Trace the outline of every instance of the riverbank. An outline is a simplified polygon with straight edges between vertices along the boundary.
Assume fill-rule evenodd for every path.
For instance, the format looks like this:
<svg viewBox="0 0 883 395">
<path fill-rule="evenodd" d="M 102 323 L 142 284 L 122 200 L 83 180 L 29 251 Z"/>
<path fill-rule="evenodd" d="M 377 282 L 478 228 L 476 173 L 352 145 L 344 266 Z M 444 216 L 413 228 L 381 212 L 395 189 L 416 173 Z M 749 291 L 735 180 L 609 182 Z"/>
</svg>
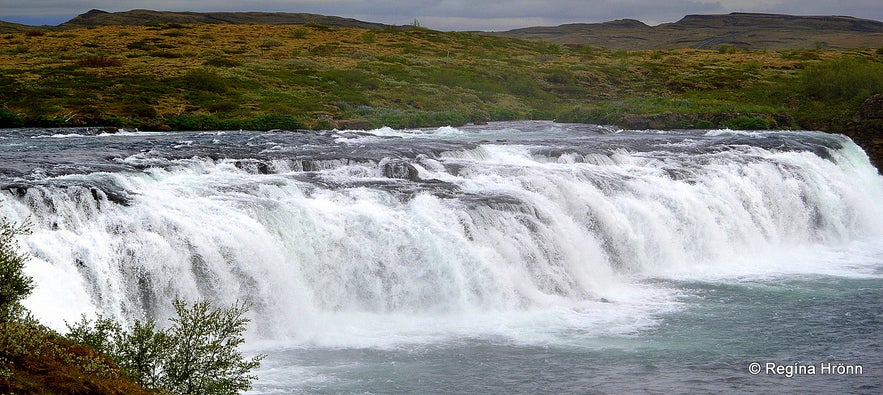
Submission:
<svg viewBox="0 0 883 395">
<path fill-rule="evenodd" d="M 373 30 L 329 27 L 313 23 L 305 25 L 209 25 L 107 26 L 52 32 L 24 32 L 0 36 L 0 111 L 0 127 L 92 126 L 135 127 L 145 130 L 376 128 L 383 125 L 397 128 L 420 127 L 522 119 L 543 119 L 620 125 L 629 128 L 677 128 L 808 129 L 864 136 L 866 125 L 857 115 L 863 102 L 872 94 L 883 92 L 883 52 L 876 49 L 747 51 L 725 46 L 717 50 L 686 50 L 624 51 L 590 47 L 569 47 L 543 42 L 421 29 Z M 870 153 L 875 136 L 863 144 Z"/>
</svg>

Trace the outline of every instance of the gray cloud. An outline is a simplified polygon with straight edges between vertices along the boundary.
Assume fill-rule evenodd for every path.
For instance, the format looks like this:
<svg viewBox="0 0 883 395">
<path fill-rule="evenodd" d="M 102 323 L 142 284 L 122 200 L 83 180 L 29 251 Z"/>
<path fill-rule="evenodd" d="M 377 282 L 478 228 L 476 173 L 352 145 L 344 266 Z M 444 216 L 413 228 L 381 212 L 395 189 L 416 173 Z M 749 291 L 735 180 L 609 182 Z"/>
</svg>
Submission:
<svg viewBox="0 0 883 395">
<path fill-rule="evenodd" d="M 54 24 L 94 8 L 109 11 L 123 11 L 138 8 L 177 11 L 269 11 L 304 12 L 349 17 L 367 21 L 394 24 L 408 24 L 417 18 L 424 26 L 441 30 L 499 30 L 538 25 L 553 25 L 578 22 L 600 22 L 618 19 L 637 19 L 649 24 L 656 24 L 675 21 L 688 14 L 726 13 L 735 11 L 783 13 L 805 15 L 846 15 L 883 21 L 883 9 L 877 0 L 665 0 L 486 0 L 412 0 L 407 2 L 388 0 L 366 1 L 342 0 L 165 0 L 147 1 L 123 0 L 0 0 L 0 20 L 33 22 L 43 20 Z"/>
</svg>

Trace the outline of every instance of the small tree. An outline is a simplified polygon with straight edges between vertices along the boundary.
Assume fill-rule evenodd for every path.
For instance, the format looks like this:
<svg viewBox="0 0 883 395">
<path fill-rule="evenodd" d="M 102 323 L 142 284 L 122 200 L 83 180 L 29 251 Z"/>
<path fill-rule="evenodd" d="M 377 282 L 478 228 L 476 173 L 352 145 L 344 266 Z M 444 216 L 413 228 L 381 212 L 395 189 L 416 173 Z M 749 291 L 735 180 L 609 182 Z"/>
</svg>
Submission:
<svg viewBox="0 0 883 395">
<path fill-rule="evenodd" d="M 24 266 L 28 258 L 27 254 L 18 253 L 18 244 L 15 238 L 19 235 L 29 233 L 28 224 L 14 225 L 5 219 L 0 219 L 0 324 L 21 317 L 24 309 L 20 302 L 31 293 L 34 287 L 33 279 L 23 273 Z"/>
<path fill-rule="evenodd" d="M 125 370 L 130 378 L 143 388 L 154 389 L 163 387 L 163 362 L 169 347 L 169 339 L 166 333 L 157 329 L 154 321 L 150 320 L 144 321 L 136 320 L 129 332 L 122 332 L 114 339 L 117 345 L 114 358 L 120 367 Z"/>
<path fill-rule="evenodd" d="M 242 335 L 249 320 L 243 316 L 248 310 L 248 304 L 237 304 L 227 309 L 212 309 L 208 301 L 195 302 L 189 310 L 186 302 L 177 299 L 174 304 L 178 317 L 172 319 L 173 325 L 167 330 L 170 347 L 165 369 L 170 390 L 177 393 L 188 394 L 233 394 L 250 389 L 252 381 L 258 378 L 248 373 L 260 365 L 261 355 L 246 361 L 237 348 L 244 342 Z"/>
<path fill-rule="evenodd" d="M 237 304 L 227 309 L 213 309 L 208 301 L 195 302 L 191 308 L 183 301 L 176 299 L 174 304 L 178 318 L 171 318 L 172 324 L 167 330 L 158 330 L 152 320 L 136 322 L 127 332 L 116 321 L 100 316 L 93 323 L 85 317 L 73 325 L 68 325 L 68 339 L 89 345 L 112 358 L 126 373 L 128 377 L 146 389 L 177 394 L 233 394 L 250 389 L 252 381 L 258 378 L 249 372 L 259 367 L 263 354 L 248 360 L 237 350 L 244 341 L 242 335 L 249 320 L 242 317 L 248 310 L 248 304 Z"/>
</svg>

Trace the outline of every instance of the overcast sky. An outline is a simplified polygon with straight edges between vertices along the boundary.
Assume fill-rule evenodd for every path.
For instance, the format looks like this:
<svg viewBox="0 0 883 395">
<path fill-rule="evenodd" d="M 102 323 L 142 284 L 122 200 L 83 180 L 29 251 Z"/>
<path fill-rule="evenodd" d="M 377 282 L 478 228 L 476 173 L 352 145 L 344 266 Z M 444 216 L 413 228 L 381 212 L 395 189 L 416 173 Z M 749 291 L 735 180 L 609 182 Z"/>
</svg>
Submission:
<svg viewBox="0 0 883 395">
<path fill-rule="evenodd" d="M 411 0 L 405 1 L 381 0 L 375 1 L 329 0 L 164 0 L 147 1 L 127 0 L 0 0 L 0 20 L 36 25 L 45 24 L 56 25 L 91 9 L 99 9 L 112 12 L 139 9 L 178 11 L 263 11 L 302 12 L 349 17 L 365 21 L 400 25 L 411 24 L 416 18 L 422 26 L 438 30 L 505 30 L 522 27 L 582 22 L 601 22 L 625 18 L 636 19 L 651 25 L 676 21 L 688 14 L 714 14 L 734 12 L 761 12 L 803 15 L 843 15 L 883 21 L 883 3 L 879 0 Z"/>
</svg>

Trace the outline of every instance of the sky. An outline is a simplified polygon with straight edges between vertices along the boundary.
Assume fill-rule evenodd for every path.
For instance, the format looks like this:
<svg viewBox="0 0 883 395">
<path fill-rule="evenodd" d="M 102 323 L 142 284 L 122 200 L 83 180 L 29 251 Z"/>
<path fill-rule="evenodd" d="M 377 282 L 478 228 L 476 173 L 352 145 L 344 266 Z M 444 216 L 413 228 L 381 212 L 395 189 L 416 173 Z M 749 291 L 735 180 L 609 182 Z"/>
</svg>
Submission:
<svg viewBox="0 0 883 395">
<path fill-rule="evenodd" d="M 0 0 L 0 20 L 33 25 L 57 25 L 91 9 L 98 9 L 111 12 L 139 9 L 206 12 L 213 11 L 254 11 L 311 13 L 347 17 L 365 21 L 399 25 L 411 24 L 416 20 L 422 26 L 437 30 L 470 30 L 495 31 L 534 26 L 555 26 L 567 23 L 589 23 L 610 21 L 620 19 L 636 19 L 650 25 L 677 21 L 687 14 L 721 14 L 733 12 L 755 12 L 803 15 L 842 15 L 883 21 L 883 2 L 879 0 L 450 0 L 378 0 L 374 1 L 330 0 L 158 0 L 147 1 L 127 0 Z"/>
</svg>

